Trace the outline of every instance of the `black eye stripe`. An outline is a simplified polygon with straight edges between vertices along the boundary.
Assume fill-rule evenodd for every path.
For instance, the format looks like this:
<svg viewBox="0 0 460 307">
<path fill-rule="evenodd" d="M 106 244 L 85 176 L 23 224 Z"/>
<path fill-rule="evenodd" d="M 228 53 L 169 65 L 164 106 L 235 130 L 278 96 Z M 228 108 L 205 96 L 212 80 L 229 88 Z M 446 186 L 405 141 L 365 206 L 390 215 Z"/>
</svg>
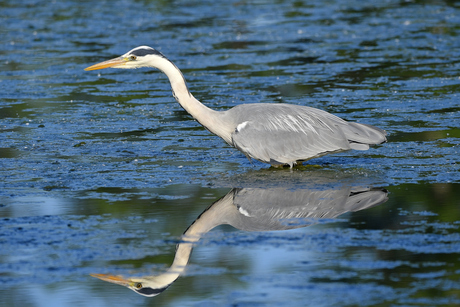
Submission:
<svg viewBox="0 0 460 307">
<path fill-rule="evenodd" d="M 158 51 L 154 49 L 147 48 L 143 48 L 141 49 L 137 49 L 131 52 L 130 54 L 132 55 L 139 56 L 143 56 L 151 54 L 158 55 L 163 57 L 165 56 Z"/>
</svg>

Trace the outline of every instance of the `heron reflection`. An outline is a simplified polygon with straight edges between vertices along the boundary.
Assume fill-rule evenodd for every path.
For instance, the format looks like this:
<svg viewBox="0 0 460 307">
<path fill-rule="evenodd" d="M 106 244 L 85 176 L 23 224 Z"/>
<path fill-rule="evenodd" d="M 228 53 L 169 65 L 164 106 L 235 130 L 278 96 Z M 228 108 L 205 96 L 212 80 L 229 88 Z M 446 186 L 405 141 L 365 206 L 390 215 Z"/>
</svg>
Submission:
<svg viewBox="0 0 460 307">
<path fill-rule="evenodd" d="M 172 265 L 164 274 L 140 277 L 124 277 L 106 274 L 92 274 L 90 275 L 105 281 L 125 286 L 139 294 L 150 297 L 158 295 L 168 288 L 184 271 L 191 255 L 193 246 L 203 235 L 219 225 L 227 224 L 244 231 L 265 231 L 284 230 L 308 226 L 316 222 L 320 219 L 330 219 L 335 218 L 347 212 L 353 212 L 376 206 L 383 203 L 387 200 L 387 191 L 383 189 L 355 188 L 344 186 L 337 188 L 324 190 L 312 189 L 304 189 L 292 190 L 284 188 L 265 189 L 257 188 L 234 188 L 227 194 L 215 202 L 202 213 L 187 229 L 183 234 L 181 242 L 177 246 L 175 255 Z"/>
</svg>

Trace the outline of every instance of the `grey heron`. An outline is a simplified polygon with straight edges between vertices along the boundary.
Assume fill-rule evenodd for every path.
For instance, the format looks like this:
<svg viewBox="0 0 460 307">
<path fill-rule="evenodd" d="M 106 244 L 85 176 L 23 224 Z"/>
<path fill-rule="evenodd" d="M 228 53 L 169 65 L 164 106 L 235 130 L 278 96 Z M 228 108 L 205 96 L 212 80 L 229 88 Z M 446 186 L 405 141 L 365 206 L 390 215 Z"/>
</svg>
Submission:
<svg viewBox="0 0 460 307">
<path fill-rule="evenodd" d="M 192 95 L 189 90 L 183 75 L 176 65 L 155 49 L 147 46 L 139 46 L 119 57 L 87 67 L 85 70 L 94 70 L 106 68 L 116 68 L 129 69 L 147 67 L 159 69 L 168 76 L 172 89 L 173 95 L 178 102 L 189 114 L 209 131 L 225 140 L 228 144 L 243 152 L 249 160 L 254 159 L 276 166 L 288 165 L 292 168 L 296 163 L 321 156 L 330 153 L 344 151 L 352 149 L 361 150 L 367 150 L 372 145 L 386 142 L 386 131 L 370 125 L 346 121 L 325 111 L 311 107 L 287 104 L 257 103 L 238 105 L 226 111 L 215 111 L 204 105 Z"/>
<path fill-rule="evenodd" d="M 333 219 L 345 213 L 367 209 L 382 204 L 388 200 L 387 191 L 383 189 L 377 189 L 343 186 L 327 189 L 310 188 L 294 190 L 290 188 L 276 188 L 272 189 L 262 188 L 234 188 L 223 197 L 215 202 L 203 212 L 199 216 L 187 229 L 184 233 L 181 241 L 177 246 L 175 255 L 172 265 L 163 274 L 138 277 L 125 277 L 108 274 L 92 274 L 90 275 L 105 281 L 125 286 L 141 295 L 150 297 L 158 295 L 167 289 L 185 270 L 191 255 L 193 246 L 203 235 L 219 225 L 227 224 L 244 231 L 275 231 L 306 227 L 316 223 L 323 219 Z"/>
</svg>

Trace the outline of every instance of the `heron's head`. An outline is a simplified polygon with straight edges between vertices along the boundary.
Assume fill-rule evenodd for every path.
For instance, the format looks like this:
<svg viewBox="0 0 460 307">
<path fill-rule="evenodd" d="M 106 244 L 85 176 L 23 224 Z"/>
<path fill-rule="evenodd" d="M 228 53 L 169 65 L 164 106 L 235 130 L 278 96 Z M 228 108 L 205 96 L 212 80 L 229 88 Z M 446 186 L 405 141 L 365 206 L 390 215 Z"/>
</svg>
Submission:
<svg viewBox="0 0 460 307">
<path fill-rule="evenodd" d="M 151 280 L 147 278 L 124 278 L 120 276 L 111 275 L 107 274 L 91 274 L 91 276 L 95 277 L 108 282 L 113 283 L 124 286 L 132 290 L 141 295 L 148 297 L 152 297 L 157 295 L 161 293 L 167 289 L 170 284 L 158 284 L 155 280 Z"/>
<path fill-rule="evenodd" d="M 133 49 L 129 51 L 123 55 L 119 57 L 96 64 L 84 69 L 88 71 L 91 70 L 95 70 L 107 68 L 115 68 L 130 69 L 144 67 L 155 67 L 155 60 L 161 59 L 165 59 L 164 55 L 158 51 L 153 48 L 146 46 L 141 46 Z"/>
</svg>

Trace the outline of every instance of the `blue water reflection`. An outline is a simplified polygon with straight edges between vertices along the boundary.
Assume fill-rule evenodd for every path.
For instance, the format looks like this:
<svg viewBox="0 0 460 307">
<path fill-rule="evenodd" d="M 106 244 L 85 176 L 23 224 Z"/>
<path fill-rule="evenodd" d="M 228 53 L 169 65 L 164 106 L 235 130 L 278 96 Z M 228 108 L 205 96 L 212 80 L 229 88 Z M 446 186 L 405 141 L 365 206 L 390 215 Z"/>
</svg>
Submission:
<svg viewBox="0 0 460 307">
<path fill-rule="evenodd" d="M 262 1 L 252 2 L 230 1 L 53 1 L 29 0 L 0 2 L 0 213 L 0 305 L 67 306 L 161 305 L 165 306 L 220 305 L 332 306 L 419 305 L 436 306 L 459 305 L 459 166 L 460 14 L 457 1 Z M 183 72 L 194 95 L 212 109 L 223 110 L 244 103 L 287 103 L 315 107 L 349 120 L 375 125 L 389 132 L 388 144 L 366 152 L 350 151 L 316 159 L 301 168 L 276 170 L 254 163 L 202 128 L 173 100 L 168 81 L 159 73 L 148 70 L 125 72 L 109 70 L 93 75 L 82 70 L 94 62 L 117 56 L 138 45 L 151 45 L 170 57 Z M 168 269 L 184 231 L 212 202 L 227 194 L 230 188 L 301 189 L 310 188 L 325 190 L 342 186 L 383 187 L 390 192 L 386 204 L 339 216 L 326 223 L 282 231 L 248 232 L 222 225 L 207 233 L 197 242 L 185 273 L 165 292 L 153 298 L 145 298 L 125 289 L 90 277 L 93 272 L 137 277 Z"/>
</svg>

